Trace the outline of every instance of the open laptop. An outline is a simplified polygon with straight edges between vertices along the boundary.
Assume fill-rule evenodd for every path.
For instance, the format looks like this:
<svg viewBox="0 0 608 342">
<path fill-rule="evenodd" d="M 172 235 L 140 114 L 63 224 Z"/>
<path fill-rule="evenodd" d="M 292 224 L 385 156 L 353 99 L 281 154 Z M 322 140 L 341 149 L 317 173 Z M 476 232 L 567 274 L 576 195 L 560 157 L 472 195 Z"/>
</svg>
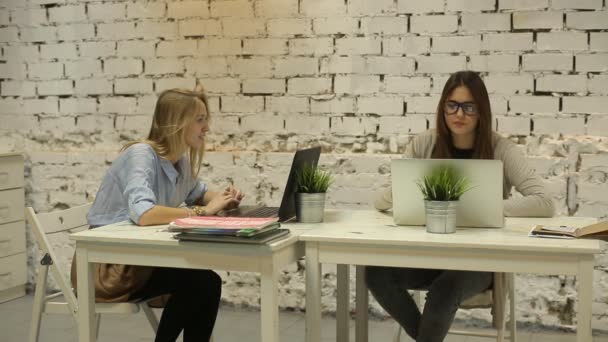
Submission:
<svg viewBox="0 0 608 342">
<path fill-rule="evenodd" d="M 472 188 L 461 196 L 457 210 L 457 218 L 456 225 L 462 227 L 502 228 L 504 224 L 503 205 L 503 166 L 501 160 L 439 159 L 396 159 L 391 162 L 392 182 L 393 210 L 394 222 L 398 225 L 425 225 L 426 217 L 423 196 L 416 183 L 426 175 L 430 174 L 431 169 L 439 165 L 450 165 L 456 167 L 469 181 Z"/>
<path fill-rule="evenodd" d="M 233 210 L 223 211 L 218 214 L 221 216 L 244 217 L 279 217 L 280 222 L 288 221 L 295 217 L 296 213 L 295 209 L 296 171 L 304 165 L 310 165 L 317 166 L 321 151 L 321 147 L 316 147 L 312 148 L 299 150 L 295 153 L 286 183 L 280 207 L 256 206 L 242 206 Z"/>
</svg>

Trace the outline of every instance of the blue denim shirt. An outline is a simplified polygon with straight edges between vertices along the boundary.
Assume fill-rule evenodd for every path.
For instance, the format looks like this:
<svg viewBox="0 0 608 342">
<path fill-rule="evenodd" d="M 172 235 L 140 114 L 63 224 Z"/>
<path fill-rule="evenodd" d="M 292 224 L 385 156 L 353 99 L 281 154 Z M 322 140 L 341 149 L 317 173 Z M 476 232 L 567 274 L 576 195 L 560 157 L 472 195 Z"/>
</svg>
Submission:
<svg viewBox="0 0 608 342">
<path fill-rule="evenodd" d="M 139 143 L 131 146 L 118 156 L 114 161 L 103 179 L 95 200 L 87 216 L 89 225 L 94 226 L 105 225 L 131 219 L 135 223 L 139 222 L 141 215 L 156 205 L 171 207 L 178 207 L 184 202 L 188 205 L 192 204 L 207 191 L 207 185 L 192 177 L 189 161 L 186 155 L 181 158 L 175 166 L 169 161 L 160 157 L 149 144 Z"/>
</svg>

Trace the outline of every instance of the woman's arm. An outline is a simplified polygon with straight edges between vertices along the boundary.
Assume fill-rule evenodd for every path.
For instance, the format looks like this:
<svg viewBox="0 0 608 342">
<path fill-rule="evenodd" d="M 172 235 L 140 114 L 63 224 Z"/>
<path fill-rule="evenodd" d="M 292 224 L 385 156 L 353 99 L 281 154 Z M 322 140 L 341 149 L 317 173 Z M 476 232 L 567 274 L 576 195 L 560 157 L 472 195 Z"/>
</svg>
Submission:
<svg viewBox="0 0 608 342">
<path fill-rule="evenodd" d="M 157 225 L 166 224 L 176 219 L 194 216 L 194 213 L 192 209 L 184 207 L 176 208 L 156 205 L 141 215 L 137 224 L 141 226 Z"/>
</svg>

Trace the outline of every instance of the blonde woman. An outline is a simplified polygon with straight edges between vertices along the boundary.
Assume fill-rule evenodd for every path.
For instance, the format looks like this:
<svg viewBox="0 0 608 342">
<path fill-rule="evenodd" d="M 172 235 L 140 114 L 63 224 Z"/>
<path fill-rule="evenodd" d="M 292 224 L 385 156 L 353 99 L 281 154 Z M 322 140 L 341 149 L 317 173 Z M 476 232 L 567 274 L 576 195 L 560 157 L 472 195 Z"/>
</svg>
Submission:
<svg viewBox="0 0 608 342">
<path fill-rule="evenodd" d="M 91 228 L 126 220 L 142 226 L 168 223 L 175 219 L 198 215 L 214 215 L 220 210 L 233 208 L 239 205 L 243 194 L 231 186 L 223 192 L 214 192 L 198 179 L 204 148 L 205 136 L 209 128 L 210 115 L 207 99 L 200 85 L 193 91 L 173 89 L 162 92 L 157 101 L 150 133 L 147 138 L 126 144 L 104 177 L 94 202 L 87 216 Z M 175 341 L 183 330 L 183 342 L 208 341 L 214 326 L 221 294 L 221 278 L 212 270 L 194 270 L 107 264 L 96 265 L 95 276 L 95 292 L 97 302 L 116 302 L 151 298 L 170 293 L 161 318 L 155 342 Z M 73 262 L 71 282 L 75 283 L 75 267 Z M 183 203 L 191 207 L 179 207 Z"/>
</svg>

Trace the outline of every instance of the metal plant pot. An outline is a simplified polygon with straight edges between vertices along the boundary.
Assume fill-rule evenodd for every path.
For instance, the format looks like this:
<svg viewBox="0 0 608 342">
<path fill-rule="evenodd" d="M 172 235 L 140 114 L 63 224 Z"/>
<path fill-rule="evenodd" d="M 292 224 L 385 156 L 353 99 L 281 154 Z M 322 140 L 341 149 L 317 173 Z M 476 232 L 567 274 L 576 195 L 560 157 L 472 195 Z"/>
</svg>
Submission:
<svg viewBox="0 0 608 342">
<path fill-rule="evenodd" d="M 456 231 L 456 210 L 458 205 L 458 201 L 425 201 L 426 219 L 426 230 L 430 233 L 438 233 L 442 234 L 453 233 Z"/>
<path fill-rule="evenodd" d="M 324 213 L 324 207 L 325 203 L 326 193 L 296 193 L 296 217 L 299 222 L 308 223 L 318 223 L 323 221 Z"/>
</svg>

